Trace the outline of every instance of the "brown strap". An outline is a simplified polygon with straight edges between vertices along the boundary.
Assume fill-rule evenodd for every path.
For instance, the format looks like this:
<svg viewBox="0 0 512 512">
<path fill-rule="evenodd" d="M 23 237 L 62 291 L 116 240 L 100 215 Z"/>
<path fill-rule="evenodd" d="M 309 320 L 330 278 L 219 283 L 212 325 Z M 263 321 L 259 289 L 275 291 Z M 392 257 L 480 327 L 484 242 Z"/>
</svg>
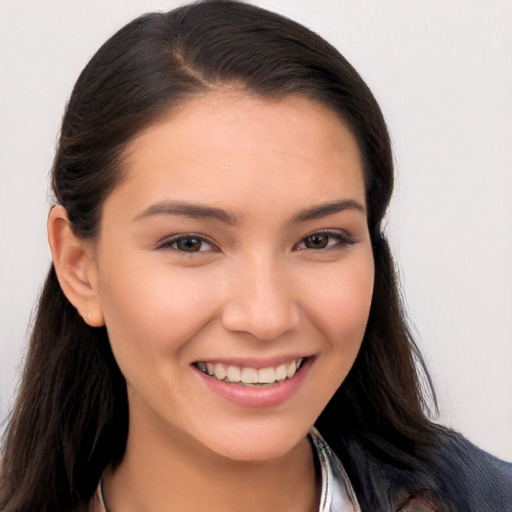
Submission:
<svg viewBox="0 0 512 512">
<path fill-rule="evenodd" d="M 424 497 L 416 495 L 412 495 L 407 498 L 396 512 L 436 512 L 437 508 L 433 505 L 431 501 Z"/>
</svg>

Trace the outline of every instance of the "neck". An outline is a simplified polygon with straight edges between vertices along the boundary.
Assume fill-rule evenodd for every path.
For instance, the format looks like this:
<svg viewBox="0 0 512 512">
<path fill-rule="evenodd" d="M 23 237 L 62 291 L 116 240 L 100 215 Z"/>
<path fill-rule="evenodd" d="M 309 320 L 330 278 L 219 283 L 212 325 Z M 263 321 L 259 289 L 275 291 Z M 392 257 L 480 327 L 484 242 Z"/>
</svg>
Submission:
<svg viewBox="0 0 512 512">
<path fill-rule="evenodd" d="M 304 439 L 288 453 L 278 458 L 261 461 L 239 461 L 226 458 L 208 449 L 181 433 L 167 433 L 165 441 L 155 436 L 149 436 L 147 430 L 138 434 L 136 425 L 131 424 L 125 455 L 119 466 L 115 468 L 107 468 L 103 476 L 106 506 L 109 512 L 122 512 L 175 510 L 182 512 L 217 510 L 224 512 L 261 512 L 271 510 L 283 512 L 310 512 L 318 509 L 319 487 L 315 473 L 312 451 L 309 441 Z"/>
</svg>

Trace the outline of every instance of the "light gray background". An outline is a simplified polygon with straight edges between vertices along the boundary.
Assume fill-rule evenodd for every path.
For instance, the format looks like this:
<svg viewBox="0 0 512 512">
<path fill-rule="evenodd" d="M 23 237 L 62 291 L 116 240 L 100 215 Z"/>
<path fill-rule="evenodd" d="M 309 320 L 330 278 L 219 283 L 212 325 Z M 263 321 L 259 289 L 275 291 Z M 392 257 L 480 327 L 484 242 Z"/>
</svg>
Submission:
<svg viewBox="0 0 512 512">
<path fill-rule="evenodd" d="M 409 311 L 437 387 L 441 410 L 440 421 L 461 431 L 475 443 L 501 457 L 512 460 L 512 198 L 512 124 L 512 2 L 508 0 L 262 0 L 254 3 L 279 11 L 311 27 L 337 46 L 368 82 L 382 106 L 392 134 L 398 170 L 398 188 L 389 216 L 389 232 L 398 261 Z M 0 0 L 0 417 L 5 417 L 11 401 L 24 347 L 27 323 L 50 259 L 45 235 L 47 178 L 64 104 L 80 71 L 102 42 L 125 23 L 145 11 L 169 9 L 183 2 L 159 0 Z"/>
</svg>

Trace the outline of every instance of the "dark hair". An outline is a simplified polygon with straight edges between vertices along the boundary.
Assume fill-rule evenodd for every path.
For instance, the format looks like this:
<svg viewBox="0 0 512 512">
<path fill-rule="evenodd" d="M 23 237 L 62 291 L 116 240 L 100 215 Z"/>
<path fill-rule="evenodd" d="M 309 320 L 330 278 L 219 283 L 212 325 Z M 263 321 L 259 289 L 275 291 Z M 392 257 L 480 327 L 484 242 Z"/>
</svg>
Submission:
<svg viewBox="0 0 512 512">
<path fill-rule="evenodd" d="M 436 440 L 444 433 L 427 419 L 426 409 L 431 383 L 420 355 L 406 325 L 395 275 L 395 268 L 381 224 L 393 189 L 393 161 L 389 136 L 378 104 L 357 71 L 330 45 L 305 27 L 271 12 L 242 3 L 227 1 L 207 1 L 167 12 L 144 15 L 125 26 L 100 48 L 80 75 L 66 109 L 51 178 L 56 201 L 65 207 L 76 236 L 93 239 L 98 230 L 103 202 L 123 176 L 123 151 L 134 136 L 192 96 L 232 86 L 261 97 L 276 99 L 295 93 L 323 104 L 338 114 L 356 137 L 363 158 L 369 225 L 375 260 L 375 286 L 369 321 L 360 352 L 347 378 L 320 416 L 316 426 L 343 459 L 349 446 L 362 446 L 378 460 L 425 478 L 412 479 L 412 485 L 442 495 L 441 475 L 436 478 Z M 52 266 L 41 295 L 20 390 L 5 440 L 0 486 L 0 509 L 6 512 L 85 510 L 105 466 L 122 458 L 127 435 L 128 411 L 125 381 L 113 357 L 105 328 L 89 328 L 64 296 Z M 371 499 L 355 468 L 348 468 L 364 510 Z"/>
</svg>

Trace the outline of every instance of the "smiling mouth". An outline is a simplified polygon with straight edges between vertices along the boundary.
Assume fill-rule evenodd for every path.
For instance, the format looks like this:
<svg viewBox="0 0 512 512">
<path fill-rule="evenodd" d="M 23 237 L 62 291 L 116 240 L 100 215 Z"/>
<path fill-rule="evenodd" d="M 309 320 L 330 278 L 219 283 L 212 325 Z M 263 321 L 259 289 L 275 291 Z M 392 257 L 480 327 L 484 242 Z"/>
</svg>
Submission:
<svg viewBox="0 0 512 512">
<path fill-rule="evenodd" d="M 194 363 L 194 366 L 207 375 L 219 381 L 247 386 L 270 386 L 294 377 L 297 372 L 302 368 L 305 358 L 299 358 L 287 363 L 283 363 L 277 366 L 257 369 L 253 367 L 242 367 L 220 363 L 205 362 L 201 361 Z"/>
</svg>

